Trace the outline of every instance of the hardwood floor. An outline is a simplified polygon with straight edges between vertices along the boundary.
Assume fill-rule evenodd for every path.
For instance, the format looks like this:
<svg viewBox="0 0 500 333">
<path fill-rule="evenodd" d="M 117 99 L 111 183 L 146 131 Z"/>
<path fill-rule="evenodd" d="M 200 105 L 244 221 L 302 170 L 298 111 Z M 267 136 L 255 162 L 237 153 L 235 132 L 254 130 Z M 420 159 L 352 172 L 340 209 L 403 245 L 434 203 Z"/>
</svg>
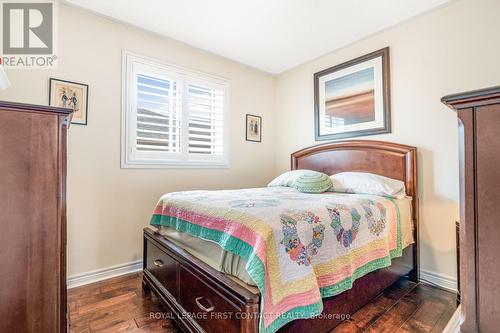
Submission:
<svg viewBox="0 0 500 333">
<path fill-rule="evenodd" d="M 157 298 L 151 294 L 147 296 L 142 290 L 141 283 L 142 273 L 135 273 L 81 287 L 70 289 L 68 293 L 68 303 L 70 315 L 70 332 L 98 333 L 111 332 L 144 332 L 181 333 L 176 325 L 169 319 L 161 318 L 163 311 Z M 392 332 L 424 332 L 437 333 L 441 332 L 456 309 L 455 294 L 424 284 L 416 284 L 402 279 L 329 333 Z"/>
</svg>

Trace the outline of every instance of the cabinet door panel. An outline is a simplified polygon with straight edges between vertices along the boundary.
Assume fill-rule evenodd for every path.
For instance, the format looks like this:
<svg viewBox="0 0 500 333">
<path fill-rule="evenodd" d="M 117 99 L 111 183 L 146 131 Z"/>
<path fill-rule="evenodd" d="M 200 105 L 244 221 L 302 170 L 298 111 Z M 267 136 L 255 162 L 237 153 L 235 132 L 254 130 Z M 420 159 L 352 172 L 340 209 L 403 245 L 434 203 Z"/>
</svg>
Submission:
<svg viewBox="0 0 500 333">
<path fill-rule="evenodd" d="M 61 269 L 60 256 L 60 241 L 61 237 L 58 210 L 58 116 L 35 113 L 6 111 L 0 109 L 0 154 L 1 158 L 0 169 L 1 180 L 0 193 L 0 225 L 2 229 L 0 233 L 0 280 L 2 284 L 0 288 L 0 311 L 1 317 L 0 332 L 58 332 L 60 319 L 58 273 Z"/>
<path fill-rule="evenodd" d="M 500 105 L 481 106 L 476 109 L 476 169 L 477 185 L 476 189 L 477 195 L 477 254 L 477 278 L 478 290 L 477 301 L 479 317 L 479 331 L 484 332 L 496 332 L 500 324 L 500 301 L 500 279 L 497 278 L 500 271 L 500 254 L 499 250 L 500 238 L 500 128 Z"/>
</svg>

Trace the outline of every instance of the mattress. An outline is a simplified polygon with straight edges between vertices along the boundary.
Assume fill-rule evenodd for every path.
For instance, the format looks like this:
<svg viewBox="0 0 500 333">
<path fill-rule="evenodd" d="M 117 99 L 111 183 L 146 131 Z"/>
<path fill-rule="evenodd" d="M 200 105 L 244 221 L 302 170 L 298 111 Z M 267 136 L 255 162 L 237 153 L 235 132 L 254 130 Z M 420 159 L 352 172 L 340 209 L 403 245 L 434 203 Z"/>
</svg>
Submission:
<svg viewBox="0 0 500 333">
<path fill-rule="evenodd" d="M 224 250 L 215 242 L 191 236 L 189 234 L 177 231 L 167 227 L 158 227 L 159 233 L 176 245 L 182 248 L 192 255 L 204 262 L 216 270 L 236 278 L 237 282 L 241 282 L 247 285 L 252 290 L 256 285 L 247 272 L 245 260 L 238 255 L 232 253 Z M 413 243 L 413 227 L 411 198 L 407 197 L 402 199 L 392 199 L 398 208 L 401 225 L 402 247 L 405 248 Z M 339 194 L 327 192 L 329 193 L 317 194 L 323 196 L 330 196 L 334 197 Z M 355 197 L 358 194 L 348 194 Z M 340 194 L 344 196 L 347 194 Z"/>
</svg>

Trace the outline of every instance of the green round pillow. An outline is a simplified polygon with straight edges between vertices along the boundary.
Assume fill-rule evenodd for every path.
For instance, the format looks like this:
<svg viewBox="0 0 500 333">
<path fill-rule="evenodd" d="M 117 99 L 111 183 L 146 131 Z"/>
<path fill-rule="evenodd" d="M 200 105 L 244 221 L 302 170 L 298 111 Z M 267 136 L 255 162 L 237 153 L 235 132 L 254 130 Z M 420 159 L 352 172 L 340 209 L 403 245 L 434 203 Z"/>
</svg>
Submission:
<svg viewBox="0 0 500 333">
<path fill-rule="evenodd" d="M 332 181 L 329 176 L 323 173 L 314 171 L 310 171 L 301 175 L 295 179 L 292 186 L 301 192 L 306 193 L 322 193 L 328 190 L 332 185 Z"/>
</svg>

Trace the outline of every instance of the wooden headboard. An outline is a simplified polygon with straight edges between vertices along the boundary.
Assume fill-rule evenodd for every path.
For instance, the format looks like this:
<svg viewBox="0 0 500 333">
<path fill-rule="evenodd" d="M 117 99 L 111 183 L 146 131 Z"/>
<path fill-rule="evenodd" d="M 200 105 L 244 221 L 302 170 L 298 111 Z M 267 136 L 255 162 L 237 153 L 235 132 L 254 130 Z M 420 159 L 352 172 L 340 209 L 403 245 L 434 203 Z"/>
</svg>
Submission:
<svg viewBox="0 0 500 333">
<path fill-rule="evenodd" d="M 416 147 L 380 141 L 360 140 L 351 140 L 324 144 L 310 147 L 294 152 L 291 156 L 291 166 L 292 170 L 299 169 L 308 169 L 322 172 L 330 175 L 341 172 L 352 171 L 368 172 L 400 180 L 405 183 L 407 195 L 412 197 L 416 202 L 417 196 Z"/>
<path fill-rule="evenodd" d="M 413 281 L 417 281 L 419 274 L 419 241 L 418 222 L 419 216 L 417 182 L 417 164 L 416 160 L 417 152 L 415 147 L 382 141 L 360 140 L 350 140 L 323 144 L 306 148 L 291 154 L 291 169 L 306 169 L 318 171 L 331 175 L 340 172 L 351 171 L 368 172 L 400 180 L 405 183 L 407 195 L 412 197 L 412 210 L 414 226 L 413 264 L 414 268 L 410 275 Z"/>
</svg>

